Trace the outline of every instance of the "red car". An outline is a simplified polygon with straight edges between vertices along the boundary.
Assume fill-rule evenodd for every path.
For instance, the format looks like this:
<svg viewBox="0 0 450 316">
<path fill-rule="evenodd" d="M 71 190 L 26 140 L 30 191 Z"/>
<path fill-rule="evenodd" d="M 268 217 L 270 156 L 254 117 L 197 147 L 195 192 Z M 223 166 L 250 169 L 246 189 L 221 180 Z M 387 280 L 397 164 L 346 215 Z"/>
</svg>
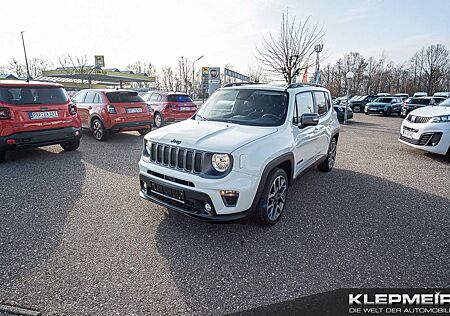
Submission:
<svg viewBox="0 0 450 316">
<path fill-rule="evenodd" d="M 166 122 L 170 122 L 181 121 L 190 118 L 197 110 L 197 106 L 193 102 L 189 95 L 182 93 L 158 92 L 150 92 L 143 95 L 143 98 L 154 111 L 154 126 L 161 127 Z"/>
<path fill-rule="evenodd" d="M 142 136 L 151 131 L 153 116 L 144 100 L 135 91 L 106 89 L 87 89 L 79 92 L 73 96 L 72 101 L 77 105 L 83 128 L 91 129 L 96 140 L 102 141 L 106 139 L 108 134 L 125 131 L 138 131 Z"/>
<path fill-rule="evenodd" d="M 81 130 L 81 121 L 76 106 L 72 104 L 62 85 L 52 83 L 36 82 L 28 82 L 15 80 L 0 81 L 0 162 L 4 162 L 6 158 L 6 151 L 32 147 L 37 147 L 58 144 L 66 151 L 76 150 L 80 146 Z"/>
</svg>

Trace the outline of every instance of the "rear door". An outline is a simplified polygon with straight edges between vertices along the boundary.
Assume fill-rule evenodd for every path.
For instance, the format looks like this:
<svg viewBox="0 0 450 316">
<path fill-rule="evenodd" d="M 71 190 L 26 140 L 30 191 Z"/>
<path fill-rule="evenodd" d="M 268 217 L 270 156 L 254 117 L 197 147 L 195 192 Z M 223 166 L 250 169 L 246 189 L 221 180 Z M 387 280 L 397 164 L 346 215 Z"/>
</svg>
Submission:
<svg viewBox="0 0 450 316">
<path fill-rule="evenodd" d="M 81 119 L 82 123 L 82 127 L 89 127 L 89 110 L 87 106 L 85 105 L 84 100 L 86 95 L 86 91 L 81 91 L 75 95 L 72 99 L 72 102 L 77 106 L 79 115 Z"/>
<path fill-rule="evenodd" d="M 7 89 L 6 93 L 9 97 L 8 104 L 11 109 L 11 119 L 16 122 L 17 132 L 25 131 L 42 130 L 58 127 L 70 126 L 71 122 L 66 121 L 71 116 L 68 111 L 69 98 L 63 87 L 49 87 L 27 86 L 25 87 L 3 87 L 0 89 Z"/>
<path fill-rule="evenodd" d="M 315 128 L 316 136 L 317 138 L 316 143 L 317 149 L 316 147 L 317 157 L 315 158 L 319 158 L 322 156 L 327 154 L 330 141 L 331 132 L 329 129 L 332 124 L 331 107 L 331 101 L 327 92 L 321 91 L 314 91 L 313 93 L 315 104 L 315 111 L 320 117 L 319 124 Z"/>
</svg>

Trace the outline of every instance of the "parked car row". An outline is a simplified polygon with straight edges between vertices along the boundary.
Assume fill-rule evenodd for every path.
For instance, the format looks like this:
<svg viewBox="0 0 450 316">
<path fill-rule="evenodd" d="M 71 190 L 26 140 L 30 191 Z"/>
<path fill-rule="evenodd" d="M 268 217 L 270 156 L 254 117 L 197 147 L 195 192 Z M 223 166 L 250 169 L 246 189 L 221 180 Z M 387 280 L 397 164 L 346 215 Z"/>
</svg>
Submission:
<svg viewBox="0 0 450 316">
<path fill-rule="evenodd" d="M 71 100 L 62 85 L 53 83 L 39 82 L 28 82 L 16 80 L 0 81 L 0 163 L 6 160 L 6 151 L 32 147 L 60 144 L 63 149 L 69 151 L 79 148 L 82 128 L 90 130 L 97 141 L 105 141 L 110 134 L 125 131 L 138 131 L 142 136 L 151 131 L 153 123 L 160 128 L 164 122 L 185 120 L 190 117 L 196 112 L 197 108 L 188 95 L 179 93 L 152 93 L 146 101 L 134 91 L 120 89 L 86 89 L 76 93 Z"/>
</svg>

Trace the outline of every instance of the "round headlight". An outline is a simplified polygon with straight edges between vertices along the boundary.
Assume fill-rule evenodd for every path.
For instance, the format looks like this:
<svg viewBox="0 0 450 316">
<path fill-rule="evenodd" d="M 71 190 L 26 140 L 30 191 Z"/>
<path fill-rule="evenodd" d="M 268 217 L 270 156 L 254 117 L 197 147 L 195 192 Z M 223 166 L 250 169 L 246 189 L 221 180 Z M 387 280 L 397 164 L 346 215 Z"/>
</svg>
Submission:
<svg viewBox="0 0 450 316">
<path fill-rule="evenodd" d="M 145 141 L 145 149 L 148 156 L 152 155 L 151 154 L 151 142 L 147 141 Z"/>
<path fill-rule="evenodd" d="M 212 165 L 214 168 L 216 170 L 220 172 L 225 172 L 230 166 L 230 164 L 231 160 L 229 155 L 227 154 L 213 154 L 212 159 Z"/>
</svg>

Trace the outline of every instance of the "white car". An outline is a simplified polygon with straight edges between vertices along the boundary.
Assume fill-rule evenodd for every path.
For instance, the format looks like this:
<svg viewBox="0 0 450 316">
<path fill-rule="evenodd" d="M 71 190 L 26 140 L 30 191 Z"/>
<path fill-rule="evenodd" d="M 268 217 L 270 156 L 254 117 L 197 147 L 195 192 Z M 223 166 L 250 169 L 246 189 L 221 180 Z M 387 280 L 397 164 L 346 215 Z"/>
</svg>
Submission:
<svg viewBox="0 0 450 316">
<path fill-rule="evenodd" d="M 330 92 L 321 86 L 296 83 L 288 86 L 232 84 L 215 92 L 192 118 L 178 123 L 155 130 L 145 136 L 143 152 L 140 162 L 140 197 L 168 208 L 205 221 L 221 222 L 234 221 L 254 214 L 260 224 L 270 226 L 278 221 L 286 205 L 288 186 L 310 167 L 317 166 L 322 171 L 330 171 L 334 166 L 339 135 L 339 123 L 331 102 Z"/>
<path fill-rule="evenodd" d="M 417 109 L 409 113 L 403 122 L 401 126 L 399 141 L 415 148 L 434 153 L 445 155 L 450 155 L 450 99 L 448 99 L 436 106 L 428 106 Z"/>
</svg>

